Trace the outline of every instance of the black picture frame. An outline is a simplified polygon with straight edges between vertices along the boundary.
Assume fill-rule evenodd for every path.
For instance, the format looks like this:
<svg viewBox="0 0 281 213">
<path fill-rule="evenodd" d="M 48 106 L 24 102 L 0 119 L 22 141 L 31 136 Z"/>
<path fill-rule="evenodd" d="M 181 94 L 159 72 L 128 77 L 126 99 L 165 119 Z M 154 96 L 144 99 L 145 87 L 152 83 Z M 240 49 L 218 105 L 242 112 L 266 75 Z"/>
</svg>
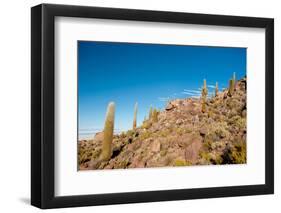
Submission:
<svg viewBox="0 0 281 213">
<path fill-rule="evenodd" d="M 245 17 L 172 12 L 108 8 L 96 7 L 43 4 L 31 8 L 31 124 L 31 204 L 37 207 L 45 209 L 50 208 L 70 207 L 114 204 L 148 202 L 190 199 L 207 198 L 269 194 L 274 193 L 274 19 L 268 18 Z M 120 193 L 64 196 L 56 197 L 54 194 L 55 184 L 54 157 L 55 107 L 54 62 L 54 21 L 57 16 L 109 19 L 169 23 L 173 23 L 246 27 L 257 28 L 264 28 L 266 33 L 265 63 L 265 89 L 266 99 L 265 113 L 266 117 L 265 140 L 265 184 L 260 185 L 230 186 L 209 188 L 187 189 Z"/>
</svg>

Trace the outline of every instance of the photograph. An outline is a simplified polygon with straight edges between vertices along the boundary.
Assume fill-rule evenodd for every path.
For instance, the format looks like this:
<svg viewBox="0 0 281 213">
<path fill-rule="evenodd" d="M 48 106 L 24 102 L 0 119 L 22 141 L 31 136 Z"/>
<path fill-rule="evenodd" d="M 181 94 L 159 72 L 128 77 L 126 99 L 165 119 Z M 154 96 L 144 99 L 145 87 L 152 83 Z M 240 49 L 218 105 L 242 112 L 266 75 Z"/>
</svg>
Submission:
<svg viewBox="0 0 281 213">
<path fill-rule="evenodd" d="M 202 46 L 169 44 L 139 43 L 96 41 L 88 41 L 78 40 L 77 45 L 77 54 L 78 58 L 77 69 L 78 82 L 77 101 L 78 106 L 77 167 L 78 171 L 93 170 L 169 167 L 213 165 L 247 164 L 247 47 Z"/>
<path fill-rule="evenodd" d="M 258 199 L 250 196 L 274 194 L 274 117 L 274 87 L 274 20 L 272 11 L 264 17 L 249 4 L 242 3 L 245 8 L 252 8 L 245 13 L 237 13 L 233 10 L 221 14 L 221 10 L 209 10 L 211 5 L 203 4 L 202 13 L 189 4 L 179 10 L 171 7 L 160 8 L 148 6 L 139 8 L 108 5 L 101 6 L 93 5 L 38 4 L 31 7 L 30 17 L 31 21 L 30 34 L 31 48 L 30 75 L 23 75 L 28 77 L 31 106 L 31 137 L 29 154 L 31 158 L 29 168 L 30 186 L 30 205 L 43 209 L 123 204 L 172 201 L 246 196 L 254 201 L 241 199 L 250 212 Z M 225 198 L 224 207 L 230 206 Z M 9 97 L 14 100 L 19 95 L 15 95 Z M 14 113 L 6 113 L 9 118 Z M 268 205 L 262 206 L 268 210 Z M 16 48 L 20 50 L 29 48 Z"/>
</svg>

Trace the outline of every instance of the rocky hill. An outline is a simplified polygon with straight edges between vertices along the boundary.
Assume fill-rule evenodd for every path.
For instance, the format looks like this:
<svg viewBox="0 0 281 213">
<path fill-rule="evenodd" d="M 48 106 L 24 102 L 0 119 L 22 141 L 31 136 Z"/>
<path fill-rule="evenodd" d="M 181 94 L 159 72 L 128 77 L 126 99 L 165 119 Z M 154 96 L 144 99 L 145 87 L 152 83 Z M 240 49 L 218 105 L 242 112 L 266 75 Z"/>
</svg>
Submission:
<svg viewBox="0 0 281 213">
<path fill-rule="evenodd" d="M 100 161 L 100 155 L 102 150 L 103 132 L 96 134 L 95 138 L 91 140 L 83 140 L 78 142 L 78 170 L 101 169 L 112 169 L 174 166 L 204 165 L 213 164 L 239 164 L 246 163 L 246 137 L 247 133 L 246 124 L 246 77 L 236 82 L 232 93 L 227 89 L 219 93 L 214 97 L 206 99 L 204 110 L 202 108 L 202 98 L 197 98 L 177 99 L 168 103 L 166 109 L 162 111 L 154 111 L 149 119 L 145 120 L 141 126 L 118 135 L 113 135 L 112 150 L 112 154 L 110 159 L 105 161 Z"/>
</svg>

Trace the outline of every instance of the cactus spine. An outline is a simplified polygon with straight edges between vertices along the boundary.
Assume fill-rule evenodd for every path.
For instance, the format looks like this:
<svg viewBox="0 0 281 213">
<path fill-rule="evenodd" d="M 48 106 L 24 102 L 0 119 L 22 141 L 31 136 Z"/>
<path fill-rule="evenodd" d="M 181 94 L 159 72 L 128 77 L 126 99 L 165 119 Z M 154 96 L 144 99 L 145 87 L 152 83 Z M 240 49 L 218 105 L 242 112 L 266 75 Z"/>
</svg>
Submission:
<svg viewBox="0 0 281 213">
<path fill-rule="evenodd" d="M 206 79 L 204 79 L 204 84 L 202 90 L 202 94 L 201 92 L 202 96 L 202 109 L 201 109 L 204 114 L 206 111 L 206 102 L 208 93 Z"/>
<path fill-rule="evenodd" d="M 137 117 L 138 103 L 135 104 L 134 112 L 134 116 L 133 125 L 133 129 L 136 129 L 137 123 Z"/>
<path fill-rule="evenodd" d="M 216 98 L 218 95 L 219 90 L 218 87 L 218 82 L 216 82 L 215 95 Z"/>
<path fill-rule="evenodd" d="M 115 110 L 115 104 L 114 102 L 110 102 L 107 108 L 105 123 L 104 128 L 103 134 L 104 132 L 104 137 L 102 147 L 101 160 L 105 161 L 110 159 L 112 154 L 112 150 L 111 147 L 113 139 L 114 124 Z"/>
</svg>

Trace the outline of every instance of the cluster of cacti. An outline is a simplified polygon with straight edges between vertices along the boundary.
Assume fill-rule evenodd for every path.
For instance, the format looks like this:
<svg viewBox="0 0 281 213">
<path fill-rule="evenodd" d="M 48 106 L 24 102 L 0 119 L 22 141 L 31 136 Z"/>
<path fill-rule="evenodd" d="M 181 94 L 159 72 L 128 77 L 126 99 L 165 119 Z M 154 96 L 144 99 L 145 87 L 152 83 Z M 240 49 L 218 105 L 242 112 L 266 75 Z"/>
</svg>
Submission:
<svg viewBox="0 0 281 213">
<path fill-rule="evenodd" d="M 147 121 L 145 117 L 144 122 L 148 121 L 153 122 L 157 122 L 158 120 L 158 116 L 160 112 L 160 111 L 155 108 L 154 109 L 151 105 L 149 112 L 149 115 Z"/>
<path fill-rule="evenodd" d="M 204 114 L 206 111 L 206 104 L 208 92 L 207 86 L 206 79 L 204 79 L 204 84 L 202 88 L 201 96 L 202 102 L 202 108 L 201 110 Z"/>
<path fill-rule="evenodd" d="M 235 90 L 236 79 L 235 72 L 233 74 L 233 78 L 229 80 L 229 84 L 228 93 L 229 96 L 232 96 Z"/>
<path fill-rule="evenodd" d="M 135 104 L 134 113 L 133 125 L 133 129 L 136 129 L 137 123 L 137 115 L 138 107 L 138 103 Z"/>
<path fill-rule="evenodd" d="M 145 129 L 149 128 L 152 124 L 152 119 L 153 109 L 151 105 L 150 107 L 148 117 L 148 118 L 145 116 L 141 127 Z"/>
<path fill-rule="evenodd" d="M 112 149 L 111 147 L 113 139 L 114 129 L 114 124 L 115 110 L 115 106 L 114 102 L 110 102 L 107 108 L 106 116 L 105 120 L 104 129 L 103 131 L 104 137 L 102 145 L 102 149 L 101 158 L 102 161 L 109 160 L 111 157 L 112 153 Z"/>
</svg>

